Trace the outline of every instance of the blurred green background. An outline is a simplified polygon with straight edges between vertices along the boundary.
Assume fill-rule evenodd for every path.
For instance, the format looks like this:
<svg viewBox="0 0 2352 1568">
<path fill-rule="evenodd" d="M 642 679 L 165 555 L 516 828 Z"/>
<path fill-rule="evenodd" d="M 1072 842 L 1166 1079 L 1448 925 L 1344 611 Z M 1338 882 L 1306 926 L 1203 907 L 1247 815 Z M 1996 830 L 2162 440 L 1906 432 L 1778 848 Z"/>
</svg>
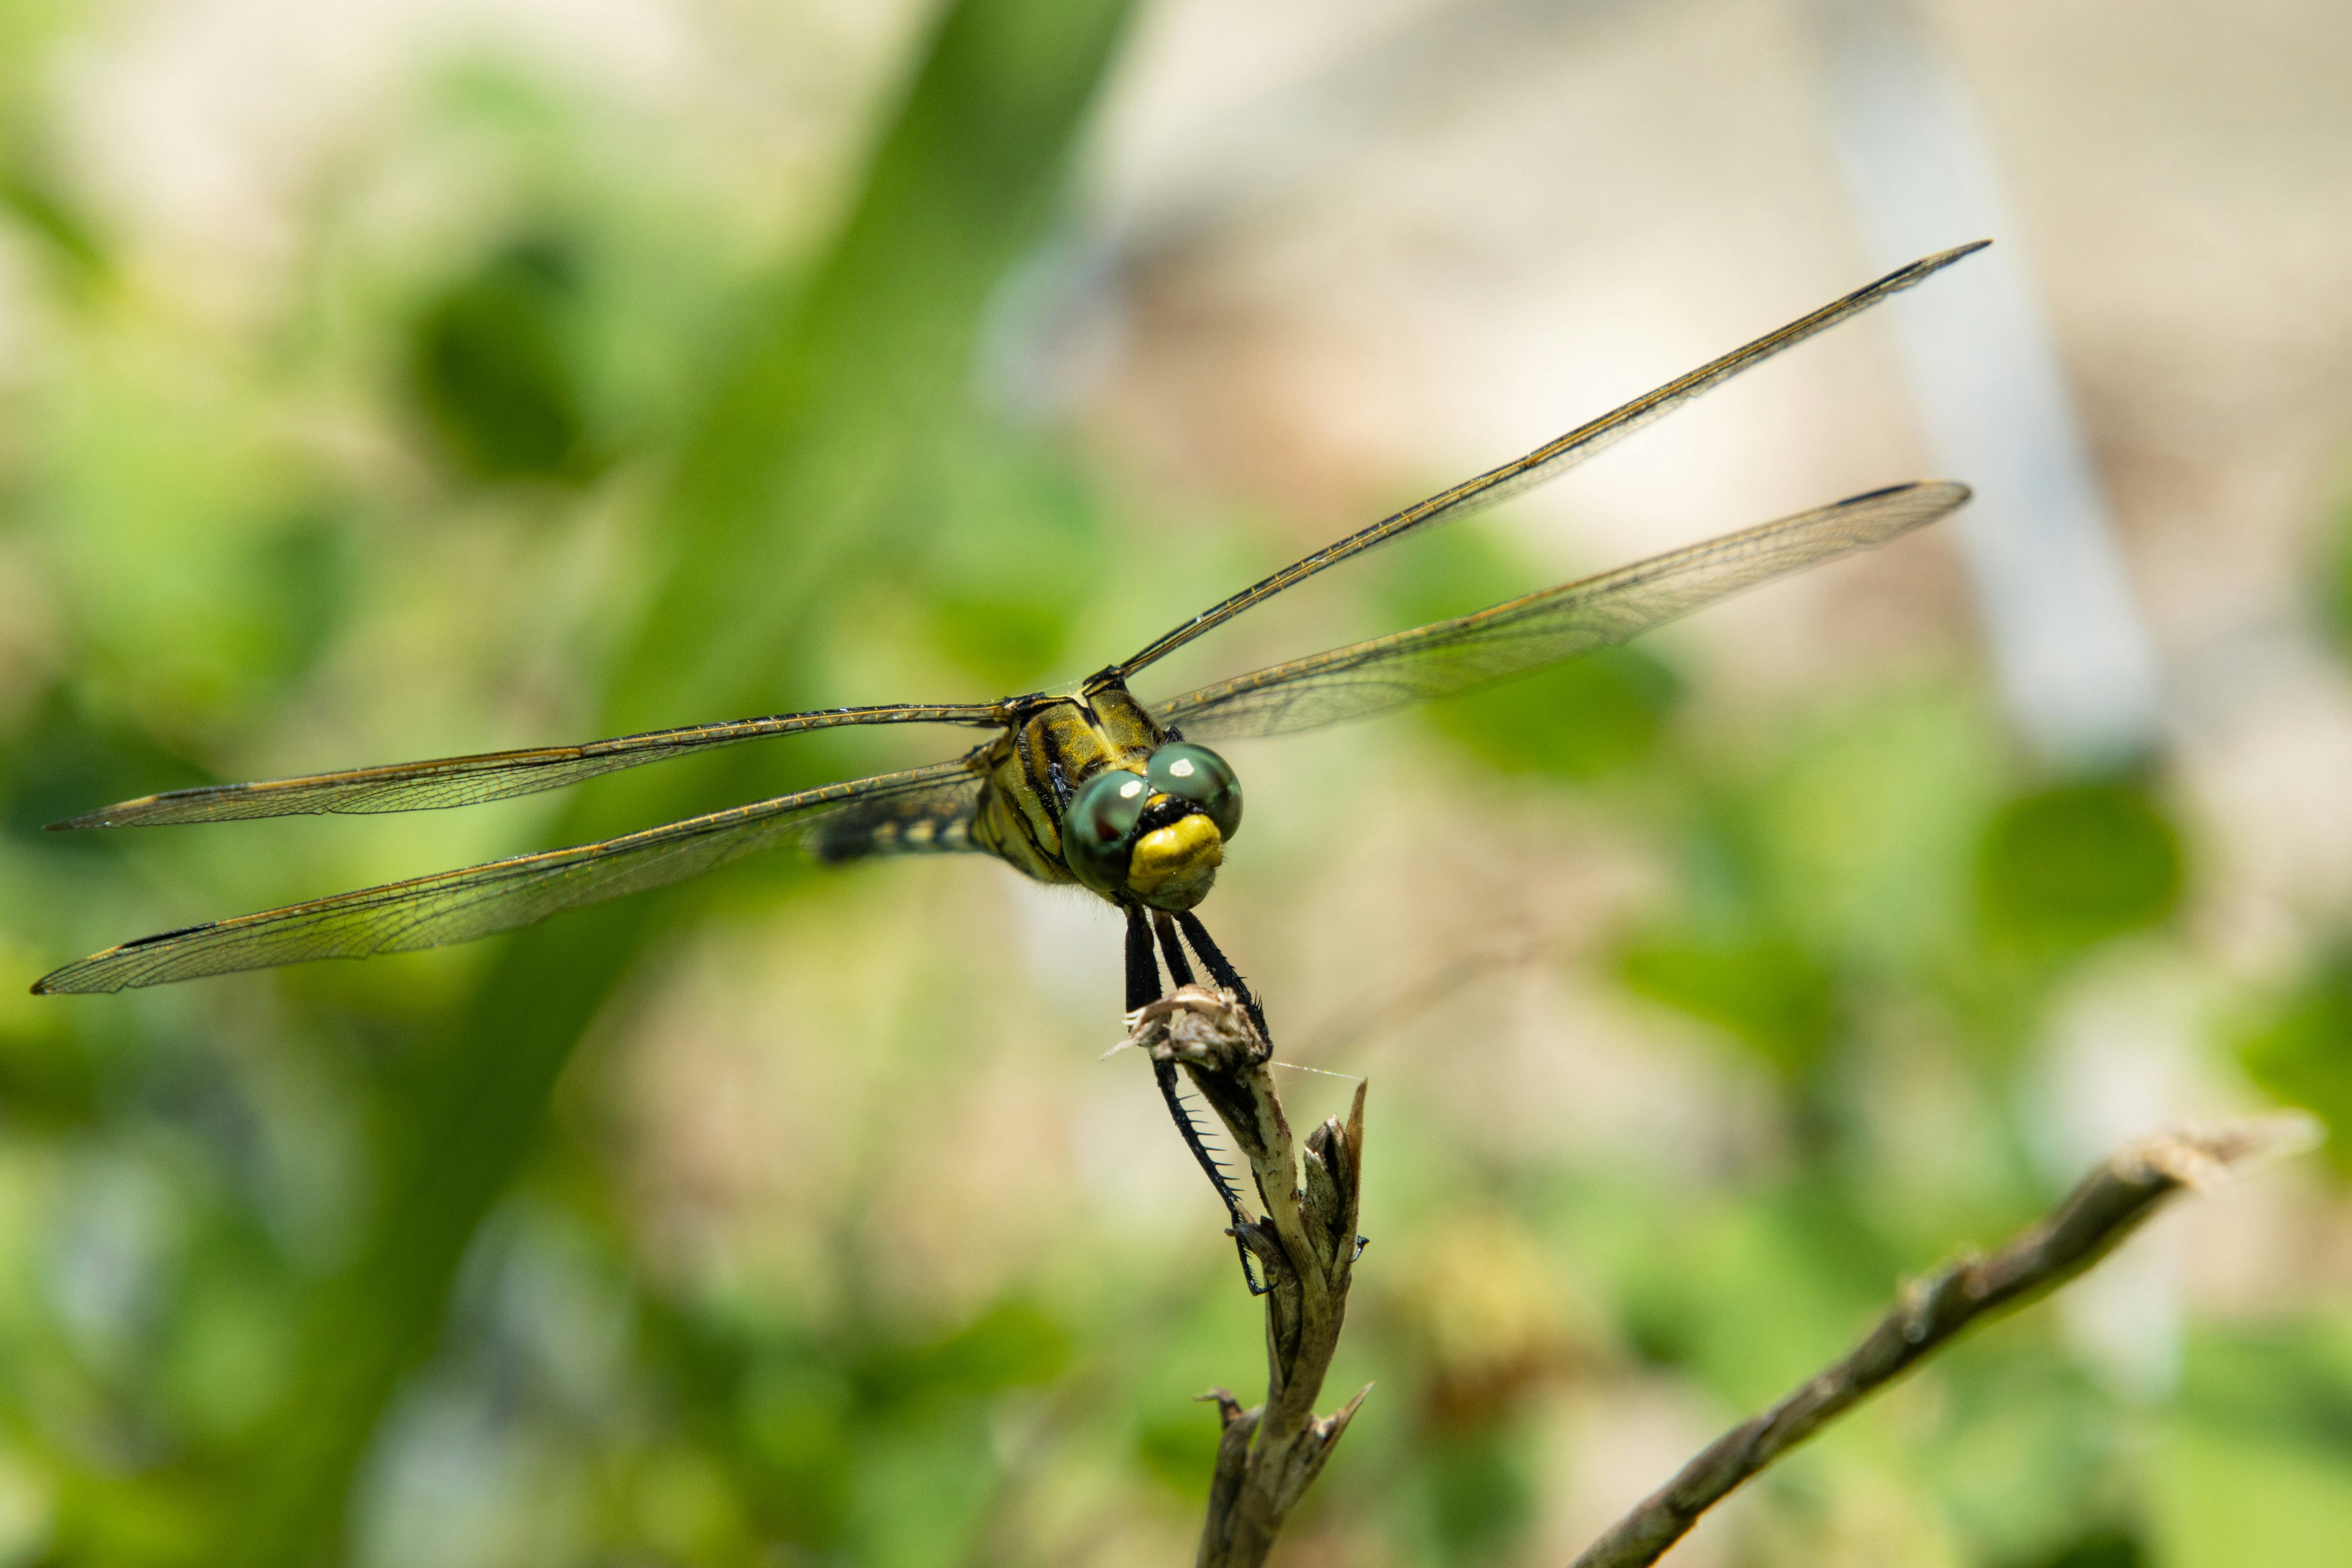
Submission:
<svg viewBox="0 0 2352 1568">
<path fill-rule="evenodd" d="M 0 1 L 0 1564 L 1104 1564 L 1184 1560 L 1214 1443 L 1208 1385 L 1262 1389 L 1262 1342 L 1215 1208 L 1117 1036 L 1117 921 L 977 860 L 815 871 L 785 856 L 468 949 L 91 999 L 24 994 L 55 963 L 146 931 L 651 822 L 958 749 L 961 733 L 819 736 L 473 812 L 64 837 L 44 822 L 147 791 L 837 703 L 985 697 L 1081 674 L 1305 549 L 1656 382 L 1867 277 L 1810 139 L 1804 38 L 1769 5 L 1301 6 L 974 0 L 953 5 Z M 1294 1563 L 1559 1563 L 1714 1433 L 1843 1348 L 1908 1272 L 2025 1223 L 2107 1146 L 2179 1118 L 2305 1106 L 2336 1138 L 2161 1224 L 2079 1290 L 1963 1345 L 1710 1520 L 1675 1562 L 2200 1568 L 2352 1558 L 2352 677 L 2348 116 L 2352 26 L 2323 5 L 2275 7 L 2245 47 L 2218 12 L 2177 3 L 2051 26 L 2023 5 L 1939 13 L 2007 151 L 2166 674 L 2166 721 L 2145 752 L 2089 773 L 2041 763 L 2003 719 L 1944 539 L 1913 542 L 1651 641 L 1419 716 L 1235 751 L 1251 819 L 1206 916 L 1265 996 L 1285 1060 L 1371 1079 L 1365 1261 L 1333 1392 L 1378 1385 L 1286 1548 Z M 1164 685 L 1483 604 L 1580 570 L 1925 469 L 1874 327 L 1854 327 L 1567 488 L 1363 564 L 1184 657 Z M 1486 29 L 1519 57 L 1498 85 L 1492 54 L 1387 47 Z M 1298 1123 L 1344 1105 L 1344 1080 L 1293 1077 Z M 1252 183 L 1336 115 L 1342 151 Z"/>
</svg>

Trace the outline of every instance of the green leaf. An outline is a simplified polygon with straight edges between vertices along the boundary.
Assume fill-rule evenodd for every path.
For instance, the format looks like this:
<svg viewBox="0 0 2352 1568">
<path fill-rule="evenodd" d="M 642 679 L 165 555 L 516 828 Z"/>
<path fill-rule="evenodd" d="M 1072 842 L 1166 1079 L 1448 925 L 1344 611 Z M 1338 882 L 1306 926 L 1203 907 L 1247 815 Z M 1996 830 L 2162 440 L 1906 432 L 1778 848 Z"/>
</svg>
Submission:
<svg viewBox="0 0 2352 1568">
<path fill-rule="evenodd" d="M 1621 976 L 1631 990 L 1723 1028 L 1791 1077 L 1817 1061 L 1833 1037 L 1839 1021 L 1835 977 L 1793 941 L 1768 933 L 1742 933 L 1723 937 L 1699 935 L 1661 936 L 1633 945 L 1621 960 Z"/>
<path fill-rule="evenodd" d="M 1508 1430 L 1487 1427 L 1464 1433 L 1450 1433 L 1432 1439 L 1416 1455 L 1421 1470 L 1412 1482 L 1432 1560 L 1447 1563 L 1482 1563 L 1520 1555 L 1517 1550 L 1535 1521 L 1539 1496 L 1525 1444 L 1514 1441 Z"/>
<path fill-rule="evenodd" d="M 2028 1568 L 2142 1568 L 2148 1559 L 2137 1536 L 2120 1530 L 2104 1527 L 2080 1535 L 2045 1556 L 2034 1560 Z"/>
<path fill-rule="evenodd" d="M 2318 1115 L 2330 1132 L 2324 1152 L 2341 1173 L 2352 1174 L 2352 952 L 2340 952 L 2323 960 L 2268 1018 L 2239 1041 L 2239 1057 L 2250 1077 L 2268 1093 Z"/>
<path fill-rule="evenodd" d="M 1033 1302 L 1015 1300 L 995 1305 L 957 1331 L 935 1342 L 880 1354 L 870 1361 L 862 1380 L 865 1398 L 884 1407 L 940 1400 L 983 1397 L 1007 1389 L 1049 1384 L 1068 1360 L 1068 1338 L 1059 1322 Z"/>
<path fill-rule="evenodd" d="M 2186 1420 L 2176 1425 L 2158 1452 L 2153 1491 L 2156 1557 L 2167 1568 L 2243 1568 L 2249 1564 L 2314 1564 L 2352 1562 L 2352 1493 L 2346 1456 L 2243 1431 L 2218 1431 Z"/>
<path fill-rule="evenodd" d="M 1156 1411 L 1138 1425 L 1134 1441 L 1136 1458 L 1151 1477 L 1187 1502 L 1199 1503 L 1206 1499 L 1223 1432 L 1217 1406 L 1205 1403 L 1162 1412 Z"/>
<path fill-rule="evenodd" d="M 2128 782 L 2087 782 L 2047 787 L 2014 799 L 1995 815 L 1981 843 L 1978 864 L 1979 908 L 1990 936 L 2017 946 L 2045 951 L 2072 949 L 2160 923 L 2178 907 L 2184 881 L 2183 854 L 2177 830 L 2144 788 Z"/>
<path fill-rule="evenodd" d="M 1091 487 L 1066 456 L 1039 440 L 974 419 L 927 470 L 916 491 L 917 521 L 928 544 L 919 566 L 933 646 L 994 693 L 1024 689 L 1062 672 L 1076 617 L 1101 597 L 1107 511 Z"/>
<path fill-rule="evenodd" d="M 112 264 L 101 241 L 83 213 L 49 181 L 20 168 L 0 171 L 0 210 L 46 244 L 51 255 L 75 280 L 87 284 L 100 281 L 111 275 Z"/>
<path fill-rule="evenodd" d="M 580 263 L 572 247 L 560 239 L 538 237 L 511 244 L 429 302 L 411 331 L 409 393 L 453 461 L 478 479 L 580 478 L 587 468 L 585 402 L 575 345 Z"/>
<path fill-rule="evenodd" d="M 2151 1513 L 2153 1556 L 2167 1568 L 2231 1568 L 2249 1563 L 2336 1563 L 2352 1557 L 2352 1339 L 2340 1322 L 2322 1321 L 2251 1331 L 2199 1332 L 2189 1342 L 2181 1398 L 2156 1457 Z"/>
</svg>

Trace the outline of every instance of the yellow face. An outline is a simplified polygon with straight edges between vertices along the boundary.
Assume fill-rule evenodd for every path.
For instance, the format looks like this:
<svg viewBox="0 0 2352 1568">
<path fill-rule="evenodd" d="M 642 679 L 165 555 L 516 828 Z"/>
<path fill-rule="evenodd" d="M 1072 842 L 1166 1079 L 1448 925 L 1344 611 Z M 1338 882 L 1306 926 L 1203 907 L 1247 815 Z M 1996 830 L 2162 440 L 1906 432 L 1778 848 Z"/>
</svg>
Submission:
<svg viewBox="0 0 2352 1568">
<path fill-rule="evenodd" d="M 1223 835 L 1205 814 L 1195 813 L 1138 837 L 1132 848 L 1126 886 L 1146 906 L 1173 911 L 1187 910 L 1200 903 L 1212 887 L 1223 857 Z"/>
<path fill-rule="evenodd" d="M 1157 748 L 1142 768 L 1108 768 L 1085 782 L 1072 796 L 1060 822 L 1063 858 L 1071 873 L 1083 884 L 1118 901 L 1132 900 L 1170 912 L 1190 910 L 1204 899 L 1213 883 L 1225 843 L 1238 827 L 1241 812 L 1240 786 L 1227 765 L 1213 752 L 1188 743 L 1173 741 Z"/>
</svg>

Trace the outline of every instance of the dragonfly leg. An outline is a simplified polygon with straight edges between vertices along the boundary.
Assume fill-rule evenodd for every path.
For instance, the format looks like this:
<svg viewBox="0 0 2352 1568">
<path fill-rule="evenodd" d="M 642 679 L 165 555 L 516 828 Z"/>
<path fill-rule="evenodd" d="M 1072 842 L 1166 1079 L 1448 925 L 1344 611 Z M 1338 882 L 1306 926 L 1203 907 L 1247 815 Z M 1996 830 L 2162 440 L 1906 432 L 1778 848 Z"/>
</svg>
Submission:
<svg viewBox="0 0 2352 1568">
<path fill-rule="evenodd" d="M 1251 1221 L 1225 1168 L 1212 1153 L 1192 1108 L 1184 1100 L 1175 1063 L 1154 1060 L 1155 1079 L 1181 1139 L 1206 1174 L 1227 1210 L 1246 1286 L 1252 1295 L 1264 1294 L 1268 1288 L 1259 1281 L 1246 1247 L 1237 1233 Z M 1161 994 L 1158 962 L 1154 952 L 1152 924 L 1139 909 L 1129 907 L 1126 946 L 1128 1002 L 1130 1012 L 1158 999 Z M 1171 971 L 1178 984 L 1191 984 L 1192 976 L 1172 930 L 1160 916 L 1158 929 Z"/>
<path fill-rule="evenodd" d="M 1178 986 L 1193 984 L 1196 978 L 1171 919 L 1166 913 L 1155 913 L 1150 919 L 1171 980 Z"/>
<path fill-rule="evenodd" d="M 1130 1014 L 1160 998 L 1162 992 L 1151 933 L 1140 909 L 1129 907 L 1126 911 L 1128 919 L 1125 950 L 1126 970 L 1126 1008 Z"/>
<path fill-rule="evenodd" d="M 1174 917 L 1190 944 L 1203 963 L 1217 985 L 1234 994 L 1248 1013 L 1262 1039 L 1272 1043 L 1260 1004 L 1243 978 L 1217 947 L 1198 917 L 1187 911 Z"/>
<path fill-rule="evenodd" d="M 1241 975 L 1219 950 L 1198 918 L 1188 911 L 1176 916 L 1184 935 L 1218 985 L 1234 994 L 1248 1012 L 1262 1038 L 1271 1044 L 1261 1007 Z M 1358 1234 L 1351 1263 L 1369 1244 L 1369 1237 Z M 1249 1259 L 1244 1256 L 1245 1272 Z"/>
<path fill-rule="evenodd" d="M 1154 1061 L 1156 1079 L 1178 1131 L 1212 1183 L 1227 1209 L 1245 1284 L 1251 1295 L 1263 1295 L 1268 1288 L 1258 1280 L 1248 1251 L 1238 1232 L 1253 1221 L 1242 1205 L 1226 1169 L 1213 1154 L 1197 1122 L 1195 1112 L 1181 1096 L 1177 1069 L 1172 1062 Z"/>
</svg>

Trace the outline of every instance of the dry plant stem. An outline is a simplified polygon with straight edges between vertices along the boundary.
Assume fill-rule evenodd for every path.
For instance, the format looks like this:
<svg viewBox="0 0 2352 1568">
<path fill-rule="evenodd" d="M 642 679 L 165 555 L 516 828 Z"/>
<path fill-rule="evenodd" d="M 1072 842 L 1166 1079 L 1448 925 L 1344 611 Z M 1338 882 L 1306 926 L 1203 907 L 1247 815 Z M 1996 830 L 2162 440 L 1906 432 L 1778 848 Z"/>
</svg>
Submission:
<svg viewBox="0 0 2352 1568">
<path fill-rule="evenodd" d="M 1129 1038 L 1159 1059 L 1181 1065 L 1247 1160 L 1265 1214 L 1238 1224 L 1234 1234 L 1260 1264 L 1265 1278 L 1268 1391 L 1265 1404 L 1248 1410 L 1223 1389 L 1212 1393 L 1224 1422 L 1197 1561 L 1198 1568 L 1254 1568 L 1264 1562 L 1289 1513 L 1319 1473 L 1368 1389 L 1328 1416 L 1316 1417 L 1313 1408 L 1339 1342 L 1356 1249 L 1365 1089 L 1360 1083 L 1347 1121 L 1329 1118 L 1307 1138 L 1303 1166 L 1266 1067 L 1270 1048 L 1232 992 L 1187 985 L 1138 1011 Z"/>
<path fill-rule="evenodd" d="M 1964 1256 L 1906 1289 L 1898 1303 L 1848 1356 L 1820 1373 L 1768 1411 L 1721 1436 L 1576 1559 L 1572 1568 L 1638 1568 L 1654 1562 L 1693 1527 L 1705 1510 L 1806 1438 L 1948 1343 L 1974 1323 L 2024 1304 L 2093 1267 L 2166 1201 L 2184 1190 L 2210 1185 L 2235 1164 L 2309 1142 L 2312 1125 L 2306 1119 L 2288 1117 L 2240 1121 L 2211 1129 L 2168 1133 L 2126 1149 L 2093 1173 L 2043 1220 L 1988 1257 Z"/>
</svg>

